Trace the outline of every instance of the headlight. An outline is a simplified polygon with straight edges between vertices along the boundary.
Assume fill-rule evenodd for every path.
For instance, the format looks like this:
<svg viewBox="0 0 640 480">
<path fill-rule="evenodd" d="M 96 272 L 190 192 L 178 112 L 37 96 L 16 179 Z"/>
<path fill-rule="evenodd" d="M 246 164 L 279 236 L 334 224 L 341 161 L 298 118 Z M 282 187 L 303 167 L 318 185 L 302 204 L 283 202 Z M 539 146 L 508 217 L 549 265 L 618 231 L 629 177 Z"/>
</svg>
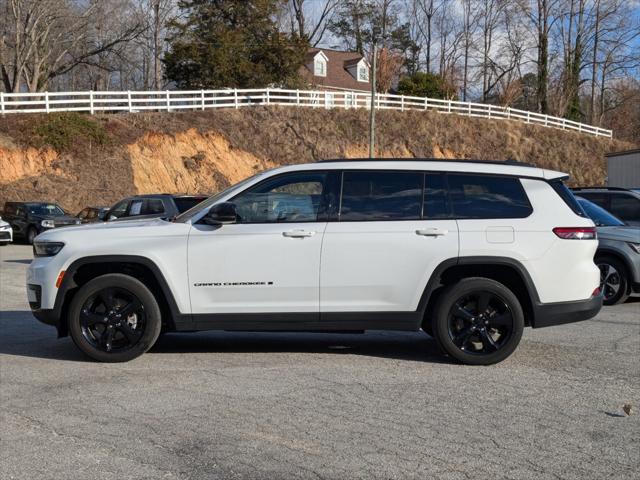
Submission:
<svg viewBox="0 0 640 480">
<path fill-rule="evenodd" d="M 34 256 L 39 257 L 47 257 L 54 256 L 59 253 L 64 246 L 64 243 L 58 242 L 34 242 L 33 246 L 33 250 Z"/>
<path fill-rule="evenodd" d="M 640 243 L 636 243 L 628 242 L 628 244 L 631 248 L 633 250 L 637 253 L 640 254 Z"/>
<path fill-rule="evenodd" d="M 55 226 L 55 224 L 53 220 L 42 220 L 41 222 L 41 226 L 45 228 L 54 228 Z"/>
<path fill-rule="evenodd" d="M 0 230 L 8 230 L 10 229 L 10 225 L 1 225 L 0 228 Z"/>
</svg>

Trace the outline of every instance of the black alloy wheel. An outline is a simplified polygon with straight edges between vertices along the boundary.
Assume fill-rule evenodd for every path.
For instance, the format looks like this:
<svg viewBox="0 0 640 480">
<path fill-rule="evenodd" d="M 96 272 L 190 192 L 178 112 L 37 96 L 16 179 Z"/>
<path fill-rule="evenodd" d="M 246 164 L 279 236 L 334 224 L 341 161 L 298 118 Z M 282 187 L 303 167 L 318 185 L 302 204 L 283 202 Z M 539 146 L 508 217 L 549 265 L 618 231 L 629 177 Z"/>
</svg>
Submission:
<svg viewBox="0 0 640 480">
<path fill-rule="evenodd" d="M 96 348 L 107 353 L 124 351 L 133 347 L 141 338 L 145 328 L 146 318 L 144 307 L 138 298 L 131 292 L 122 288 L 108 287 L 91 296 L 84 302 L 80 314 L 80 319 L 82 334 L 86 341 Z"/>
<path fill-rule="evenodd" d="M 74 342 L 85 354 L 98 361 L 113 362 L 128 361 L 149 350 L 159 336 L 161 327 L 161 313 L 157 302 L 151 291 L 139 280 L 124 274 L 106 274 L 98 277 L 83 285 L 73 298 L 69 311 L 69 330 Z"/>
<path fill-rule="evenodd" d="M 451 339 L 458 348 L 471 354 L 480 355 L 496 352 L 506 344 L 511 336 L 514 328 L 514 322 L 513 315 L 509 306 L 500 296 L 488 291 L 476 291 L 459 298 L 450 309 L 448 319 L 448 332 Z"/>
<path fill-rule="evenodd" d="M 474 365 L 485 365 L 497 363 L 511 355 L 520 341 L 524 327 L 524 315 L 518 298 L 504 285 L 491 279 L 475 277 L 461 280 L 457 283 L 446 288 L 438 300 L 433 319 L 433 336 L 445 353 L 463 363 Z"/>
</svg>

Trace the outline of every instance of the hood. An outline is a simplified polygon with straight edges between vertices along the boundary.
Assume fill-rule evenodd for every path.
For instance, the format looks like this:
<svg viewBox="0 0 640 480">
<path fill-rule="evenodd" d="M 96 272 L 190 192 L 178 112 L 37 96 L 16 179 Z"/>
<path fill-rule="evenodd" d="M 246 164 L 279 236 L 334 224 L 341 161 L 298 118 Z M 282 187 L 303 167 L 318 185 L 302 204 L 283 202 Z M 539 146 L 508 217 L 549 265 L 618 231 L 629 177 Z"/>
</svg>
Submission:
<svg viewBox="0 0 640 480">
<path fill-rule="evenodd" d="M 167 235 L 180 234 L 184 231 L 188 231 L 189 228 L 175 228 L 178 224 L 165 221 L 158 219 L 143 219 L 114 222 L 98 222 L 81 224 L 58 229 L 51 229 L 44 232 L 38 236 L 38 240 L 49 241 L 59 241 L 66 242 L 79 240 L 85 242 L 94 239 L 99 240 L 103 244 L 105 239 L 122 240 L 137 238 L 151 237 L 159 235 Z M 77 218 L 73 217 L 75 221 L 79 221 Z"/>
<path fill-rule="evenodd" d="M 75 225 L 79 223 L 79 219 L 76 217 L 68 215 L 33 215 L 32 213 L 31 218 L 39 220 L 53 220 L 55 226 Z"/>
<path fill-rule="evenodd" d="M 630 226 L 605 226 L 597 228 L 598 236 L 603 239 L 608 240 L 616 240 L 629 242 L 640 243 L 640 227 Z"/>
</svg>

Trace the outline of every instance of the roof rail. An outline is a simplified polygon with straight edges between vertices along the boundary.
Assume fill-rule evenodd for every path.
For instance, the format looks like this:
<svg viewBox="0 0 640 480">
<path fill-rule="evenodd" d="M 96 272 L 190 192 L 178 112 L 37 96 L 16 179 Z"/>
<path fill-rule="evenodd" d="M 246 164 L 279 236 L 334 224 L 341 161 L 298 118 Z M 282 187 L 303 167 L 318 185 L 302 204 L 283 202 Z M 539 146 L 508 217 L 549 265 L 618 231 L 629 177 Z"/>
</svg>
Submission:
<svg viewBox="0 0 640 480">
<path fill-rule="evenodd" d="M 503 165 L 538 168 L 537 166 L 530 163 L 517 161 L 512 159 L 499 161 L 500 160 L 454 159 L 424 158 L 345 158 L 338 159 L 329 159 L 319 160 L 315 163 L 346 162 L 355 162 L 390 161 L 404 161 L 427 162 L 454 162 L 478 164 Z"/>
<path fill-rule="evenodd" d="M 621 187 L 617 187 L 597 186 L 588 186 L 584 187 L 576 187 L 571 189 L 576 191 L 585 190 L 591 190 L 595 189 L 600 190 L 623 191 L 628 191 L 629 189 Z"/>
</svg>

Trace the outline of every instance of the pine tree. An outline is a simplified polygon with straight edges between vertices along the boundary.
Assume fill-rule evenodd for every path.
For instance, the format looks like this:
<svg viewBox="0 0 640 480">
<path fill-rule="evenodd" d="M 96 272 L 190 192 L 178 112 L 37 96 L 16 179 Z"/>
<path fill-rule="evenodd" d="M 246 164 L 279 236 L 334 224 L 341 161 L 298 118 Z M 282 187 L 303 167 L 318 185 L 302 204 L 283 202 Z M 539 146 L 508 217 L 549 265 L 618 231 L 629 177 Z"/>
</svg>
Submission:
<svg viewBox="0 0 640 480">
<path fill-rule="evenodd" d="M 225 87 L 252 88 L 295 83 L 306 52 L 306 44 L 298 37 L 285 35 L 279 31 L 274 17 L 281 5 L 281 0 L 180 0 L 179 6 L 183 13 L 183 20 L 171 22 L 170 50 L 163 59 L 166 69 L 166 77 L 180 88 L 216 88 Z"/>
</svg>

